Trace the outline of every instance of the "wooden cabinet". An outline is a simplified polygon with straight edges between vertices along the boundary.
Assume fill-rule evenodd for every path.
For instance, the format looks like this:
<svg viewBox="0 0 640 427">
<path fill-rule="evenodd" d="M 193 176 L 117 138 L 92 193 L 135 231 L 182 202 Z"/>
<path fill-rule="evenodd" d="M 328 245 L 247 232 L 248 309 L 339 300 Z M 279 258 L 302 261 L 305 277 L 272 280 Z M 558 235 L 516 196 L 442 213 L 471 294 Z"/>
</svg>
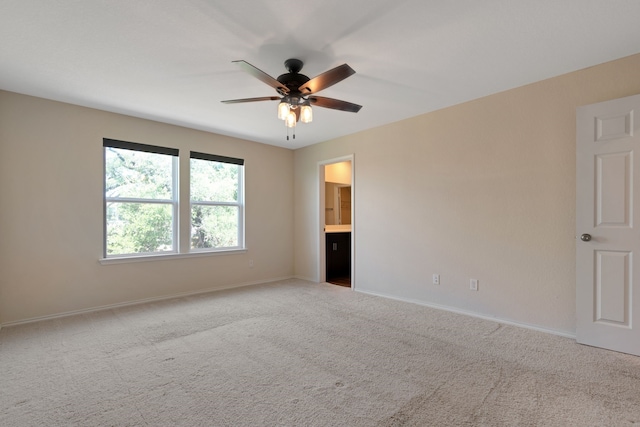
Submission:
<svg viewBox="0 0 640 427">
<path fill-rule="evenodd" d="M 343 282 L 346 280 L 350 284 L 351 262 L 351 232 L 337 232 L 335 233 L 326 233 L 326 282 L 339 281 Z"/>
</svg>

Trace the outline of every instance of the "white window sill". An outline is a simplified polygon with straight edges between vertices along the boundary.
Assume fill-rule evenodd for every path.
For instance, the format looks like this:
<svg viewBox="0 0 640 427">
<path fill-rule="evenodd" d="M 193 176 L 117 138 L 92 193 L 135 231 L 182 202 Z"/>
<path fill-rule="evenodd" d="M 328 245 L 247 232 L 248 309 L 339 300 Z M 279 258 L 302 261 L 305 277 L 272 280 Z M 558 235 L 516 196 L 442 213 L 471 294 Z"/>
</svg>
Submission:
<svg viewBox="0 0 640 427">
<path fill-rule="evenodd" d="M 227 255 L 242 254 L 247 252 L 247 248 L 243 249 L 220 250 L 216 251 L 202 251 L 186 253 L 147 254 L 141 255 L 116 256 L 105 258 L 101 258 L 98 260 L 100 264 L 105 265 L 111 264 L 132 263 L 139 262 L 158 261 L 162 260 L 201 257 Z"/>
</svg>

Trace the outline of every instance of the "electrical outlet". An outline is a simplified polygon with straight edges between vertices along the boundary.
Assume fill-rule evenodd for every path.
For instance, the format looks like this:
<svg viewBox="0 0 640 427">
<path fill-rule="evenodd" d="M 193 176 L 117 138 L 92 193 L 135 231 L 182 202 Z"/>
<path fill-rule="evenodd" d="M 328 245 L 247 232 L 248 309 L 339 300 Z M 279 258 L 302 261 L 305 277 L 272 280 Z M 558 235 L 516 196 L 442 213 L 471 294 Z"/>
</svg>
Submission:
<svg viewBox="0 0 640 427">
<path fill-rule="evenodd" d="M 474 291 L 478 291 L 478 280 L 476 279 L 470 279 L 470 290 Z"/>
<path fill-rule="evenodd" d="M 439 274 L 433 274 L 432 281 L 433 284 L 435 285 L 439 285 L 440 283 L 440 278 Z"/>
</svg>

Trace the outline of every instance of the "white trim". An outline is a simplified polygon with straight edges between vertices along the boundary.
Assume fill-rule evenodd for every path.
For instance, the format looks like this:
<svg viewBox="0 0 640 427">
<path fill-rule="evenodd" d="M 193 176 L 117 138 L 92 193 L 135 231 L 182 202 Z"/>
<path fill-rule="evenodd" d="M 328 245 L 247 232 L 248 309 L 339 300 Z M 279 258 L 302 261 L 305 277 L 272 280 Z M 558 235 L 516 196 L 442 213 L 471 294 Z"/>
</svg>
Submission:
<svg viewBox="0 0 640 427">
<path fill-rule="evenodd" d="M 308 277 L 297 275 L 293 276 L 294 279 L 297 279 L 307 281 L 315 283 L 321 283 L 316 280 L 316 279 Z"/>
<path fill-rule="evenodd" d="M 204 159 L 197 157 L 189 157 L 189 220 L 188 222 L 190 231 L 192 228 L 192 218 L 193 206 L 224 207 L 237 207 L 237 231 L 236 236 L 238 244 L 236 248 L 245 249 L 245 202 L 244 194 L 245 194 L 244 184 L 245 164 L 239 164 L 226 162 L 218 160 Z M 191 160 L 199 160 L 204 162 L 217 163 L 224 163 L 230 166 L 237 167 L 238 171 L 237 184 L 237 200 L 232 202 L 205 200 L 192 201 L 192 189 L 193 177 L 191 165 Z M 189 251 L 196 252 L 202 250 L 209 250 L 209 248 L 193 248 L 188 244 Z M 189 240 L 193 237 L 190 232 Z"/>
<path fill-rule="evenodd" d="M 138 198 L 116 197 L 104 197 L 107 203 L 126 203 L 149 204 L 173 204 L 176 202 L 171 199 L 152 199 Z"/>
<path fill-rule="evenodd" d="M 107 148 L 114 150 L 129 150 L 117 147 L 109 147 L 103 146 L 103 217 L 103 254 L 105 260 L 108 249 L 108 242 L 107 235 L 108 231 L 107 218 L 108 207 L 109 203 L 114 204 L 146 204 L 167 205 L 171 206 L 172 218 L 171 224 L 172 232 L 172 247 L 176 252 L 180 250 L 180 244 L 179 240 L 180 236 L 178 228 L 180 224 L 179 219 L 180 198 L 179 189 L 180 160 L 179 153 L 175 155 L 163 153 L 150 152 L 132 148 L 130 150 L 138 153 L 152 154 L 159 156 L 171 156 L 171 199 L 146 198 L 132 197 L 116 197 L 107 195 L 106 186 L 106 174 Z M 132 256 L 130 254 L 119 254 L 119 256 L 126 257 Z M 142 254 L 143 257 L 148 254 Z"/>
<path fill-rule="evenodd" d="M 235 207 L 239 207 L 242 205 L 238 202 L 225 202 L 203 201 L 191 201 L 190 203 L 193 207 L 193 205 L 210 206 L 224 206 L 229 207 L 227 206 Z"/>
<path fill-rule="evenodd" d="M 172 210 L 173 214 L 172 229 L 173 246 L 176 251 L 180 251 L 182 250 L 180 242 L 180 223 L 181 219 L 180 212 L 180 172 L 181 174 L 180 165 L 180 158 L 178 153 L 178 156 L 174 156 L 172 164 L 172 193 L 173 201 Z"/>
<path fill-rule="evenodd" d="M 188 253 L 167 253 L 165 254 L 159 253 L 139 255 L 115 256 L 107 258 L 102 258 L 98 260 L 100 264 L 104 265 L 113 264 L 131 263 L 138 262 L 157 261 L 171 259 L 178 259 L 185 258 L 209 256 L 230 255 L 246 253 L 249 249 L 245 248 L 243 249 L 205 250 L 205 249 Z"/>
<path fill-rule="evenodd" d="M 527 329 L 559 336 L 576 340 L 575 333 L 566 332 L 515 321 L 485 315 L 448 306 L 421 301 L 408 298 L 404 298 L 392 296 L 386 294 L 369 291 L 357 290 L 355 291 L 374 296 L 411 303 L 436 309 L 473 317 Z"/>
<path fill-rule="evenodd" d="M 120 303 L 106 305 L 85 309 L 76 310 L 50 315 L 31 318 L 16 321 L 8 322 L 0 324 L 0 328 L 14 326 L 31 323 L 84 314 L 125 307 L 166 300 L 191 296 L 244 287 L 271 283 L 294 278 L 293 276 L 288 276 L 284 277 L 269 279 L 258 281 L 241 283 L 219 287 L 180 293 L 157 297 L 148 298 Z"/>
</svg>

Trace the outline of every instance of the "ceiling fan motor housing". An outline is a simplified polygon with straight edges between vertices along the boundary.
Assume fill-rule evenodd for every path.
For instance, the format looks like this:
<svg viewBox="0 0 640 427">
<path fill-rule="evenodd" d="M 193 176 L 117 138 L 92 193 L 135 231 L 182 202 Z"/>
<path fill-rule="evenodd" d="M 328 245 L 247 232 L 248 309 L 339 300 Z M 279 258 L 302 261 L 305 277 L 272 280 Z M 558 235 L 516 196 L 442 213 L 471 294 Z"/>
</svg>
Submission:
<svg viewBox="0 0 640 427">
<path fill-rule="evenodd" d="M 299 73 L 301 69 L 302 69 L 304 64 L 303 61 L 299 60 L 300 59 L 290 58 L 292 59 L 287 59 L 284 63 L 285 67 L 289 72 L 294 74 Z"/>
<path fill-rule="evenodd" d="M 299 73 L 303 66 L 303 61 L 296 59 L 289 59 L 284 62 L 285 67 L 289 70 L 289 73 L 282 74 L 277 79 L 278 81 L 289 89 L 289 95 L 292 97 L 301 97 L 301 92 L 299 91 L 299 87 L 311 79 L 307 76 Z M 287 95 L 279 91 L 277 91 L 282 95 Z"/>
</svg>

